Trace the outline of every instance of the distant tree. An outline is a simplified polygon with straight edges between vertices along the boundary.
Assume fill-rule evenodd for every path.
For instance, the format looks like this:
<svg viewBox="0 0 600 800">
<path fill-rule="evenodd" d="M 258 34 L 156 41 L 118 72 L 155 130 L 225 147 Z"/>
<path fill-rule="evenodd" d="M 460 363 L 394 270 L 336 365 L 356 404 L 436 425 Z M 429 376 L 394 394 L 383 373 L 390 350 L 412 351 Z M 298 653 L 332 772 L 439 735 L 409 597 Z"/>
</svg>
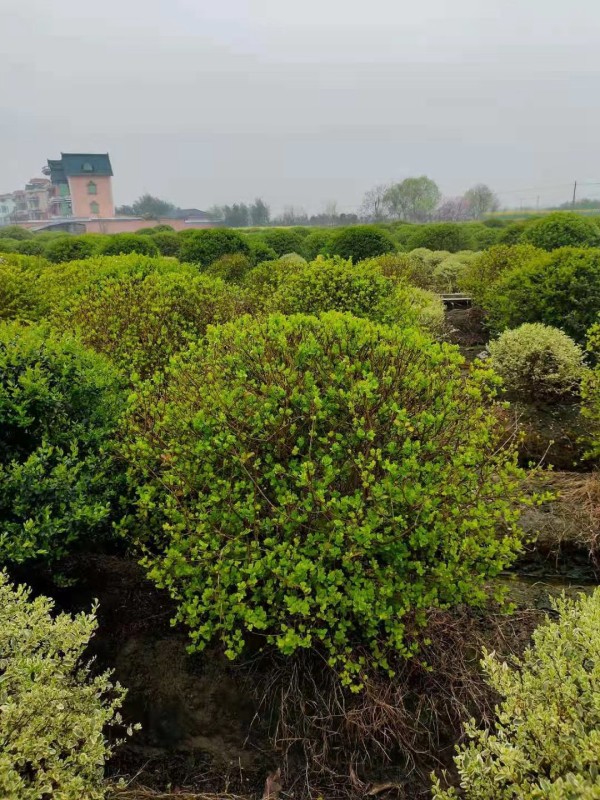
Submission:
<svg viewBox="0 0 600 800">
<path fill-rule="evenodd" d="M 412 221 L 424 221 L 430 218 L 441 200 L 441 194 L 436 182 L 425 176 L 404 179 L 401 183 L 390 186 L 384 196 L 384 201 L 393 217 Z"/>
<path fill-rule="evenodd" d="M 470 215 L 469 205 L 465 197 L 459 197 L 445 198 L 442 203 L 437 209 L 436 216 L 438 220 L 446 222 L 463 221 L 469 219 Z"/>
<path fill-rule="evenodd" d="M 296 207 L 292 205 L 289 205 L 284 207 L 282 214 L 273 222 L 276 224 L 286 226 L 303 225 L 308 222 L 308 216 L 305 210 L 300 207 Z"/>
<path fill-rule="evenodd" d="M 464 199 L 468 207 L 471 218 L 479 219 L 486 213 L 499 209 L 499 202 L 497 197 L 491 189 L 486 184 L 477 184 L 465 192 Z"/>
<path fill-rule="evenodd" d="M 268 226 L 270 221 L 270 207 L 260 198 L 256 198 L 254 202 L 250 207 L 249 211 L 250 215 L 250 224 L 253 226 Z"/>
<path fill-rule="evenodd" d="M 133 211 L 134 215 L 145 216 L 152 218 L 167 217 L 173 214 L 176 208 L 172 203 L 146 193 L 136 200 L 131 207 Z"/>
<path fill-rule="evenodd" d="M 386 196 L 391 187 L 387 184 L 379 184 L 365 193 L 361 206 L 359 210 L 360 217 L 366 221 L 378 222 L 387 219 L 389 215 L 388 206 L 386 200 Z"/>
<path fill-rule="evenodd" d="M 573 204 L 572 201 L 565 202 L 556 208 L 560 209 L 568 209 L 589 210 L 600 209 L 600 199 L 582 198 Z"/>
<path fill-rule="evenodd" d="M 132 206 L 130 205 L 122 205 L 116 207 L 115 212 L 117 216 L 134 216 L 136 215 Z"/>
</svg>

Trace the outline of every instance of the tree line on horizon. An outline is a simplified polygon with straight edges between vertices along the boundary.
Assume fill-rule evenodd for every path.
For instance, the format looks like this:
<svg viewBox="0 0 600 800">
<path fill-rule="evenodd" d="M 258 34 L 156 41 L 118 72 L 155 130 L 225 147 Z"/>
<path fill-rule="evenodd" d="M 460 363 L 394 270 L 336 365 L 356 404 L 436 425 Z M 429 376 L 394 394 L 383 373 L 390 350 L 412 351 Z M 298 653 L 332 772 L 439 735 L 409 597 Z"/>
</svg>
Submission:
<svg viewBox="0 0 600 800">
<path fill-rule="evenodd" d="M 251 203 L 239 202 L 228 205 L 213 205 L 206 212 L 208 218 L 227 227 L 306 226 L 330 227 L 357 224 L 361 222 L 386 222 L 390 221 L 423 222 L 439 221 L 456 222 L 481 219 L 486 214 L 499 210 L 500 205 L 498 197 L 488 185 L 480 183 L 468 189 L 463 195 L 445 198 L 436 182 L 427 176 L 409 177 L 400 182 L 377 185 L 367 191 L 357 213 L 339 213 L 336 201 L 328 202 L 320 213 L 309 215 L 304 208 L 288 204 L 278 216 L 272 216 L 270 207 L 260 196 Z M 148 219 L 169 218 L 175 219 L 185 216 L 185 210 L 168 201 L 147 193 L 143 195 L 130 205 L 123 205 L 117 208 L 118 214 L 144 217 Z M 600 200 L 584 198 L 574 204 L 566 203 L 555 208 L 593 209 L 600 206 Z"/>
</svg>

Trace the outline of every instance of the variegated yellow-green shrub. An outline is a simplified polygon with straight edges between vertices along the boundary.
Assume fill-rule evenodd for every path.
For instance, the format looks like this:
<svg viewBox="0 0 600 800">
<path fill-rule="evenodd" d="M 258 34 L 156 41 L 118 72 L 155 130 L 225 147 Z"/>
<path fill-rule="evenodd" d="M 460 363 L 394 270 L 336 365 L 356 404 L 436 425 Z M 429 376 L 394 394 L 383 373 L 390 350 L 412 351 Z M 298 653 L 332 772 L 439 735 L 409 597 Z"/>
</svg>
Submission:
<svg viewBox="0 0 600 800">
<path fill-rule="evenodd" d="M 534 632 L 532 645 L 520 660 L 510 665 L 501 661 L 492 653 L 486 653 L 483 663 L 490 685 L 502 697 L 493 729 L 480 730 L 472 721 L 467 728 L 468 743 L 460 747 L 455 759 L 460 778 L 460 788 L 443 789 L 439 780 L 435 779 L 433 794 L 434 800 L 580 800 L 598 800 L 600 792 L 600 589 L 591 596 L 582 596 L 577 601 L 561 599 L 553 603 L 559 617 L 557 621 L 547 621 Z"/>
<path fill-rule="evenodd" d="M 95 608 L 90 614 L 54 614 L 53 602 L 43 595 L 33 598 L 25 587 L 11 585 L 5 573 L 0 572 L 0 797 L 4 800 L 101 800 L 105 799 L 104 766 L 114 749 L 105 738 L 105 729 L 112 726 L 122 727 L 119 712 L 125 692 L 117 683 L 113 685 L 108 672 L 93 676 L 85 659 L 85 650 L 96 628 Z"/>
</svg>

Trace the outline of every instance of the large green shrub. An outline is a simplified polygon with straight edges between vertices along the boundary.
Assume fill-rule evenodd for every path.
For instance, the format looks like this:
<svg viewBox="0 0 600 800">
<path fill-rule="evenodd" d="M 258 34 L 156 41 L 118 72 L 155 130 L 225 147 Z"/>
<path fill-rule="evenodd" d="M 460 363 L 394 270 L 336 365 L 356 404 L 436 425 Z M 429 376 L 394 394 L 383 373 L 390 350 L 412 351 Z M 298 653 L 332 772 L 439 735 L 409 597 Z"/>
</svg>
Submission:
<svg viewBox="0 0 600 800">
<path fill-rule="evenodd" d="M 474 249 L 475 239 L 473 232 L 467 224 L 447 222 L 443 223 L 418 225 L 414 226 L 408 243 L 409 249 L 425 248 L 431 250 L 454 252 Z"/>
<path fill-rule="evenodd" d="M 265 229 L 262 233 L 262 237 L 266 244 L 275 252 L 277 256 L 282 256 L 289 253 L 302 253 L 304 238 L 297 230 L 282 228 Z"/>
<path fill-rule="evenodd" d="M 593 368 L 585 371 L 581 390 L 582 400 L 582 414 L 590 422 L 590 435 L 588 443 L 590 455 L 596 458 L 600 457 L 600 321 L 588 330 L 587 350 L 593 362 Z"/>
<path fill-rule="evenodd" d="M 483 664 L 490 686 L 502 697 L 493 729 L 480 730 L 471 721 L 467 726 L 468 743 L 461 746 L 455 759 L 460 777 L 460 789 L 443 790 L 439 781 L 435 781 L 433 795 L 435 800 L 458 798 L 469 800 L 595 800 L 600 797 L 598 758 L 600 735 L 600 589 L 591 596 L 582 596 L 576 601 L 563 598 L 552 603 L 559 620 L 545 622 L 533 633 L 533 643 L 522 659 L 510 664 L 502 662 L 492 653 L 485 653 Z"/>
<path fill-rule="evenodd" d="M 50 266 L 39 273 L 38 286 L 46 313 L 57 311 L 66 304 L 71 302 L 72 298 L 92 285 L 116 278 L 131 276 L 141 277 L 154 273 L 164 274 L 169 273 L 185 274 L 193 276 L 198 274 L 198 270 L 191 265 L 181 264 L 174 259 L 158 257 L 154 258 L 135 253 L 119 256 L 99 256 L 84 260 L 69 262 Z"/>
<path fill-rule="evenodd" d="M 482 303 L 486 293 L 493 290 L 493 285 L 505 271 L 519 269 L 528 262 L 544 256 L 544 252 L 527 244 L 521 245 L 498 245 L 478 254 L 468 262 L 465 269 L 461 275 L 459 283 L 461 289 L 471 294 L 476 302 Z"/>
<path fill-rule="evenodd" d="M 249 258 L 245 255 L 240 253 L 222 256 L 206 268 L 205 273 L 210 276 L 220 278 L 227 282 L 234 283 L 242 283 L 246 275 L 252 268 L 252 264 Z"/>
<path fill-rule="evenodd" d="M 179 606 L 177 618 L 189 625 L 195 649 L 220 638 L 230 658 L 239 655 L 248 639 L 274 645 L 285 655 L 302 648 L 319 648 L 347 681 L 367 662 L 386 668 L 390 654 L 409 654 L 415 629 L 425 621 L 427 608 L 483 602 L 488 578 L 506 567 L 520 547 L 515 510 L 520 476 L 491 407 L 493 373 L 478 366 L 465 375 L 463 360 L 455 347 L 435 344 L 416 329 L 386 327 L 348 315 L 332 313 L 319 317 L 274 315 L 265 320 L 244 319 L 208 330 L 206 343 L 176 357 L 170 369 L 170 381 L 153 403 L 152 393 L 141 397 L 128 453 L 134 482 L 139 486 L 139 513 L 148 548 L 147 562 L 152 580 L 169 591 Z"/>
<path fill-rule="evenodd" d="M 269 246 L 261 237 L 254 235 L 251 236 L 247 236 L 247 240 L 250 250 L 250 258 L 253 264 L 257 265 L 262 262 L 277 259 L 277 254 L 274 249 Z"/>
<path fill-rule="evenodd" d="M 577 214 L 566 212 L 556 212 L 528 224 L 520 240 L 529 243 L 538 248 L 550 251 L 565 247 L 596 247 L 600 245 L 600 230 L 595 222 Z"/>
<path fill-rule="evenodd" d="M 93 240 L 89 237 L 84 237 L 65 235 L 64 237 L 52 240 L 45 246 L 45 257 L 50 261 L 54 263 L 59 263 L 84 259 L 93 255 L 96 249 Z"/>
<path fill-rule="evenodd" d="M 117 376 L 103 358 L 87 350 L 76 339 L 54 335 L 45 328 L 25 328 L 15 324 L 5 324 L 0 327 L 0 562 L 21 562 L 33 558 L 59 558 L 78 539 L 94 540 L 106 532 L 118 482 L 113 463 L 107 451 L 122 409 L 123 400 Z"/>
<path fill-rule="evenodd" d="M 302 246 L 301 254 L 308 260 L 312 260 L 321 255 L 330 255 L 330 249 L 333 233 L 329 230 L 316 230 L 305 237 Z"/>
<path fill-rule="evenodd" d="M 159 255 L 158 247 L 150 236 L 141 236 L 134 234 L 126 233 L 112 234 L 102 243 L 100 251 L 103 255 L 122 255 L 134 253 L 151 256 Z"/>
<path fill-rule="evenodd" d="M 341 230 L 332 235 L 328 250 L 334 255 L 357 262 L 391 252 L 396 249 L 394 242 L 387 233 L 373 226 L 353 226 Z"/>
<path fill-rule="evenodd" d="M 45 250 L 45 245 L 43 241 L 38 241 L 37 238 L 31 238 L 18 241 L 14 249 L 15 252 L 27 255 L 43 255 Z"/>
<path fill-rule="evenodd" d="M 160 231 L 157 233 L 153 234 L 152 239 L 162 256 L 178 257 L 180 254 L 182 242 L 175 232 L 164 231 Z"/>
<path fill-rule="evenodd" d="M 527 262 L 523 265 L 503 273 L 490 290 L 485 294 L 483 304 L 488 313 L 490 326 L 497 331 L 515 327 L 525 322 L 540 322 L 562 329 L 579 343 L 584 343 L 588 328 L 595 322 L 600 304 L 600 249 L 563 248 Z"/>
<path fill-rule="evenodd" d="M 0 796 L 5 800 L 41 800 L 47 798 L 70 800 L 103 800 L 107 794 L 104 782 L 104 767 L 114 748 L 105 739 L 106 728 L 122 726 L 119 710 L 125 694 L 121 686 L 111 684 L 110 673 L 93 675 L 86 661 L 86 648 L 97 627 L 95 612 L 75 615 L 55 614 L 53 601 L 43 596 L 32 598 L 28 589 L 10 585 L 4 572 L 0 572 L 0 743 Z"/>
<path fill-rule="evenodd" d="M 11 320 L 30 321 L 39 318 L 41 306 L 41 300 L 37 285 L 37 275 L 34 269 L 29 269 L 21 265 L 13 259 L 9 260 L 6 255 L 0 255 L 0 321 Z"/>
<path fill-rule="evenodd" d="M 30 230 L 16 225 L 6 226 L 0 227 L 0 240 L 4 238 L 19 240 L 31 239 L 34 235 Z M 0 243 L 0 250 L 1 248 L 1 241 Z"/>
<path fill-rule="evenodd" d="M 205 268 L 222 256 L 238 253 L 249 256 L 250 248 L 245 237 L 233 230 L 221 229 L 204 229 L 206 230 L 185 231 L 186 235 L 182 236 L 181 259 L 186 262 L 195 263 Z"/>
<path fill-rule="evenodd" d="M 185 273 L 152 273 L 144 277 L 135 275 L 111 280 L 95 285 L 77 297 L 72 306 L 54 320 L 55 325 L 67 331 L 76 330 L 81 340 L 95 350 L 108 356 L 128 378 L 133 375 L 144 378 L 165 367 L 173 354 L 204 334 L 209 324 L 218 324 L 233 319 L 241 313 L 242 301 L 235 289 L 227 285 L 221 280 L 202 275 L 192 276 Z"/>
<path fill-rule="evenodd" d="M 518 328 L 504 331 L 499 338 L 489 344 L 491 364 L 495 370 L 502 378 L 508 391 L 513 395 L 527 401 L 538 401 L 556 402 L 572 397 L 577 394 L 584 370 L 582 349 L 561 330 L 538 323 L 522 325 Z"/>
</svg>

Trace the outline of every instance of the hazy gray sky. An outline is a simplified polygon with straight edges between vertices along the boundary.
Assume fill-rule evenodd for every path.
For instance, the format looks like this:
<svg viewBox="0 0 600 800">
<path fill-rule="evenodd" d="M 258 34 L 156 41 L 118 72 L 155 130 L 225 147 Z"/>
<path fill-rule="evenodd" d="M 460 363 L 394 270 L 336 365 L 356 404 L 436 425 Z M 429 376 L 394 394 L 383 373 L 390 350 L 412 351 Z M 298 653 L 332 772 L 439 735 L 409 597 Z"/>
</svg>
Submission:
<svg viewBox="0 0 600 800">
<path fill-rule="evenodd" d="M 571 180 L 600 181 L 600 0 L 266 0 L 0 0 L 0 192 L 16 189 L 62 151 L 109 151 L 114 165 L 116 202 L 124 204 L 147 190 L 185 206 L 203 207 L 262 196 L 276 210 L 291 202 L 316 212 L 333 199 L 340 210 L 355 211 L 365 190 L 375 184 L 426 172 L 451 196 L 476 182 L 485 181 L 500 192 L 502 201 L 532 203 L 568 199 Z M 600 197 L 600 185 L 581 192 Z"/>
</svg>

